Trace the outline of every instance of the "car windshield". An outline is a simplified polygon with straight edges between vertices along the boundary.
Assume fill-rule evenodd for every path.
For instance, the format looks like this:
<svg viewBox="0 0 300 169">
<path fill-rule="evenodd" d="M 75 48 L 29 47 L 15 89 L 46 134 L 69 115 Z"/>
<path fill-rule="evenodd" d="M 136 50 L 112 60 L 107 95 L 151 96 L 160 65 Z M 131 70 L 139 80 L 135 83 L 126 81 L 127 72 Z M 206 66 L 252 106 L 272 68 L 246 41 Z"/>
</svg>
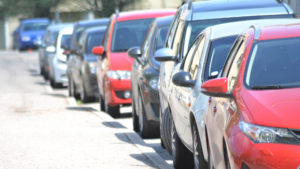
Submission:
<svg viewBox="0 0 300 169">
<path fill-rule="evenodd" d="M 164 47 L 165 42 L 166 38 L 169 28 L 170 27 L 161 27 L 163 28 L 159 28 L 158 33 L 158 35 L 156 41 L 156 47 L 154 51 L 156 51 Z"/>
<path fill-rule="evenodd" d="M 92 25 L 90 26 L 81 26 L 76 29 L 76 41 L 78 42 L 79 39 L 82 33 L 87 29 L 95 27 L 98 27 L 100 25 Z"/>
<path fill-rule="evenodd" d="M 300 87 L 300 76 L 297 75 L 300 73 L 300 38 L 289 38 L 287 39 L 280 39 L 263 41 L 259 41 L 254 43 L 248 59 L 247 66 L 245 73 L 244 80 L 246 87 L 250 88 L 254 88 L 258 86 L 278 86 L 278 88 L 291 87 Z"/>
<path fill-rule="evenodd" d="M 50 46 L 56 46 L 56 42 L 58 35 L 59 32 L 58 31 L 55 31 L 51 32 L 51 33 L 47 40 L 47 44 L 45 45 Z"/>
<path fill-rule="evenodd" d="M 65 46 L 69 46 L 70 41 L 71 37 L 71 35 L 63 35 L 61 39 L 61 47 L 62 45 Z"/>
<path fill-rule="evenodd" d="M 154 19 L 143 19 L 141 20 L 136 20 L 128 21 L 118 22 L 115 24 L 113 37 L 112 41 L 112 45 L 111 51 L 114 52 L 126 52 L 129 48 L 136 47 L 140 47 L 146 35 L 151 24 Z"/>
<path fill-rule="evenodd" d="M 230 37 L 222 38 L 212 41 L 210 47 L 208 59 L 206 65 L 205 74 L 204 79 L 205 77 L 205 81 L 209 79 L 216 78 L 219 74 L 221 71 L 223 67 L 229 52 L 231 48 L 237 37 L 238 36 L 232 36 Z"/>
<path fill-rule="evenodd" d="M 48 22 L 41 22 L 39 23 L 26 23 L 22 24 L 21 28 L 21 32 L 36 31 L 45 30 L 49 24 Z"/>
<path fill-rule="evenodd" d="M 97 33 L 94 33 L 89 35 L 87 38 L 86 47 L 87 45 L 85 53 L 87 54 L 92 54 L 92 51 L 93 47 L 101 45 L 102 40 L 104 35 L 104 32 L 99 33 L 101 32 Z M 89 56 L 91 55 L 87 55 Z"/>
<path fill-rule="evenodd" d="M 232 22 L 248 20 L 259 19 L 281 18 L 294 18 L 294 16 L 292 15 L 269 15 L 265 16 L 256 16 L 246 17 L 226 18 L 219 19 L 205 20 L 193 21 L 188 23 L 187 26 L 185 35 L 184 40 L 183 52 L 183 56 L 185 56 L 189 48 L 192 44 L 196 37 L 206 28 L 214 25 Z"/>
</svg>

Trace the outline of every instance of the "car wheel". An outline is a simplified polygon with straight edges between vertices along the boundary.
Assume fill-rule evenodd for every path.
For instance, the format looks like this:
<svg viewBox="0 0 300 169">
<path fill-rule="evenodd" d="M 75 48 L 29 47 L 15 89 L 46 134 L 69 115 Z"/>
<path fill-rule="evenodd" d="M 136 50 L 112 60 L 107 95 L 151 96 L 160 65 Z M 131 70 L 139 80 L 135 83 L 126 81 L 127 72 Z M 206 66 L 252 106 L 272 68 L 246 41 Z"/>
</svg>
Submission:
<svg viewBox="0 0 300 169">
<path fill-rule="evenodd" d="M 56 83 L 55 79 L 51 77 L 50 78 L 50 84 L 52 88 L 60 88 L 64 85 L 61 83 Z"/>
<path fill-rule="evenodd" d="M 161 146 L 163 149 L 167 149 L 166 148 L 163 138 L 162 125 L 162 117 L 161 108 L 160 111 L 160 117 L 159 115 L 160 121 L 160 136 Z"/>
<path fill-rule="evenodd" d="M 151 124 L 147 119 L 145 110 L 144 105 L 142 99 L 142 98 L 139 93 L 138 98 L 138 102 L 139 126 L 140 134 L 142 138 L 155 138 L 160 136 L 159 127 L 159 126 L 156 127 L 152 125 Z"/>
<path fill-rule="evenodd" d="M 99 101 L 100 107 L 100 111 L 105 111 L 105 105 L 104 100 L 100 93 L 99 94 Z"/>
<path fill-rule="evenodd" d="M 184 168 L 187 169 L 191 169 L 194 167 L 193 160 L 193 155 L 185 146 L 181 141 L 176 131 L 175 125 L 173 120 L 172 119 L 171 128 L 171 132 L 172 148 L 172 152 L 173 164 L 175 169 L 180 169 Z"/>
<path fill-rule="evenodd" d="M 45 68 L 44 66 L 43 74 L 44 80 L 47 80 L 45 81 L 49 80 L 49 72 L 48 74 L 46 70 L 45 69 Z"/>
<path fill-rule="evenodd" d="M 120 105 L 114 106 L 112 106 L 108 105 L 107 101 L 105 99 L 105 112 L 107 113 L 114 118 L 119 118 L 120 116 Z"/>
<path fill-rule="evenodd" d="M 170 122 L 171 122 L 168 109 L 166 109 L 162 115 L 163 116 L 162 119 L 161 126 L 162 126 L 161 130 L 161 134 L 164 145 L 165 146 L 167 151 L 171 154 L 172 154 L 171 137 L 171 126 Z"/>
<path fill-rule="evenodd" d="M 40 75 L 43 75 L 43 67 L 40 67 Z"/>
<path fill-rule="evenodd" d="M 206 169 L 208 166 L 207 162 L 205 161 L 203 153 L 202 148 L 201 142 L 198 130 L 196 124 L 197 123 L 193 123 L 192 127 L 193 141 L 193 151 L 194 167 L 196 169 Z"/>
<path fill-rule="evenodd" d="M 81 101 L 84 103 L 88 103 L 93 101 L 96 100 L 92 97 L 88 97 L 88 96 L 85 89 L 84 80 L 82 83 L 82 88 L 83 88 L 81 93 L 80 94 Z"/>
<path fill-rule="evenodd" d="M 73 92 L 74 88 L 73 83 L 71 78 L 70 77 L 69 75 L 68 77 L 68 87 L 69 97 L 73 97 L 73 96 L 74 90 Z"/>
<path fill-rule="evenodd" d="M 77 92 L 76 87 L 74 81 L 72 81 L 73 89 L 73 95 L 76 100 L 80 100 L 80 94 L 77 93 L 76 90 Z"/>
<path fill-rule="evenodd" d="M 133 98 L 132 99 L 132 116 L 133 124 L 133 128 L 135 132 L 139 132 L 140 131 L 139 128 L 139 117 L 137 116 L 135 106 L 135 102 Z"/>
</svg>

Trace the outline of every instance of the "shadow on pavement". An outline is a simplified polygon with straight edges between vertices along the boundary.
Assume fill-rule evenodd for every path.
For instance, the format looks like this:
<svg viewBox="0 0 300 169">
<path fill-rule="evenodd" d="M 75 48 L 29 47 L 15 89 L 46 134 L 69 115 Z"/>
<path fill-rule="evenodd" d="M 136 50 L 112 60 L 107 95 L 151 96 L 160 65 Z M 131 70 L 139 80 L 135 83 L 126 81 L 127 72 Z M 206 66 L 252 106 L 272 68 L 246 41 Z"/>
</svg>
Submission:
<svg viewBox="0 0 300 169">
<path fill-rule="evenodd" d="M 41 94 L 44 95 L 53 96 L 54 97 L 65 98 L 65 95 L 61 94 Z"/>
<path fill-rule="evenodd" d="M 79 111 L 98 111 L 96 109 L 89 107 L 67 107 L 66 109 L 70 110 Z"/>
<path fill-rule="evenodd" d="M 150 166 L 148 167 L 157 168 L 159 167 L 155 167 L 157 166 L 150 161 L 148 159 L 144 154 L 130 154 L 131 157 L 135 159 L 144 163 L 144 164 Z M 138 166 L 143 167 L 145 166 L 135 165 L 133 166 Z M 152 152 L 151 154 L 153 154 Z"/>
<path fill-rule="evenodd" d="M 127 128 L 118 122 L 102 122 L 103 125 L 107 127 L 114 128 Z"/>
</svg>

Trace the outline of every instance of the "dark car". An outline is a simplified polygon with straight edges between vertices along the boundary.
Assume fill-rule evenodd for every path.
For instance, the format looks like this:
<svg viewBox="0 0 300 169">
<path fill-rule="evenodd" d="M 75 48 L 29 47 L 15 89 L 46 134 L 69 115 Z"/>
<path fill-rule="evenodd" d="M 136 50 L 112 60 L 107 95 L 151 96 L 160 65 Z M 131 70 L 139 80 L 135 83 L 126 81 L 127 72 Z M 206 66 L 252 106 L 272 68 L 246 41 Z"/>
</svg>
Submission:
<svg viewBox="0 0 300 169">
<path fill-rule="evenodd" d="M 190 113 L 190 112 L 178 110 L 178 106 L 183 104 L 184 101 L 189 103 L 188 97 L 183 94 L 178 94 L 177 99 L 170 101 L 171 94 L 178 91 L 171 90 L 173 89 L 172 77 L 175 71 L 179 69 L 179 66 L 185 57 L 191 45 L 200 32 L 202 32 L 207 27 L 224 23 L 239 21 L 258 19 L 287 18 L 295 18 L 294 12 L 290 8 L 289 6 L 281 1 L 271 0 L 245 0 L 241 1 L 210 1 L 190 2 L 181 6 L 175 16 L 167 37 L 165 48 L 158 50 L 155 54 L 155 60 L 162 61 L 160 72 L 158 85 L 161 105 L 162 117 L 164 117 L 165 113 L 169 114 L 170 118 L 164 120 L 170 120 L 173 128 L 169 126 L 169 131 L 164 135 L 173 137 L 168 139 L 172 146 L 166 146 L 169 150 L 172 150 L 173 162 L 175 168 L 181 168 L 183 165 L 186 168 L 193 168 L 193 164 L 191 159 L 193 155 L 187 147 L 192 147 L 193 142 L 191 129 L 194 123 L 196 124 L 197 130 L 201 133 L 200 137 L 203 148 L 203 157 L 207 162 L 209 156 L 206 148 L 205 129 L 201 123 L 196 123 L 194 119 L 196 115 Z M 188 87 L 182 90 L 192 90 Z M 199 72 L 203 72 L 201 67 Z M 195 161 L 195 165 L 197 166 L 197 161 Z M 184 106 L 191 106 L 189 105 L 182 105 Z"/>
<path fill-rule="evenodd" d="M 53 50 L 53 46 L 55 46 L 56 41 L 58 34 L 60 30 L 66 27 L 72 26 L 74 24 L 58 24 L 56 25 L 51 25 L 47 28 L 44 36 L 40 45 L 39 46 L 39 58 L 40 72 L 42 76 L 43 74 L 44 79 L 47 80 L 49 79 L 49 69 L 48 56 L 52 54 L 56 49 L 54 48 Z"/>
<path fill-rule="evenodd" d="M 78 44 L 79 49 L 78 50 L 78 54 L 74 57 L 70 58 L 68 64 L 67 71 L 69 75 L 69 90 L 70 96 L 74 95 L 78 95 L 80 92 L 80 97 L 83 103 L 93 101 L 99 97 L 98 85 L 97 80 L 96 74 L 97 68 L 97 56 L 92 53 L 93 47 L 100 45 L 107 27 L 97 27 L 95 28 L 90 28 L 84 31 L 79 39 Z"/>
<path fill-rule="evenodd" d="M 68 55 L 68 59 L 67 64 L 72 64 L 74 63 L 70 63 L 74 61 L 76 57 L 80 57 L 81 53 L 78 51 L 80 51 L 79 40 L 81 36 L 81 35 L 86 29 L 96 27 L 104 26 L 106 27 L 109 21 L 109 19 L 108 18 L 104 18 L 102 19 L 98 19 L 86 21 L 80 21 L 76 23 L 75 23 L 72 36 L 71 37 L 70 45 L 68 47 L 64 47 L 69 51 Z M 75 88 L 70 88 L 75 91 L 69 92 L 69 96 L 73 96 L 77 99 L 80 99 L 80 94 L 82 90 L 80 88 L 76 88 L 76 87 L 81 85 L 82 81 L 78 81 L 76 76 L 75 74 L 74 77 L 70 77 L 74 75 L 72 74 L 69 74 L 73 72 L 71 72 L 67 71 L 68 79 L 74 79 L 73 83 L 75 84 L 74 87 Z M 74 60 L 73 58 L 74 56 Z"/>
<path fill-rule="evenodd" d="M 132 98 L 132 107 L 133 126 L 135 131 L 140 131 L 142 138 L 159 137 L 159 125 L 160 105 L 158 92 L 157 87 L 160 66 L 160 62 L 157 62 L 154 58 L 154 52 L 163 47 L 165 42 L 168 31 L 173 19 L 173 16 L 164 17 L 155 19 L 151 25 L 141 48 L 139 47 L 131 48 L 128 52 L 129 56 L 135 59 L 132 68 L 131 76 Z"/>
<path fill-rule="evenodd" d="M 13 36 L 14 41 L 13 45 L 14 49 L 22 50 L 30 48 L 38 48 L 38 45 L 42 39 L 44 35 L 46 29 L 50 23 L 50 20 L 45 18 L 37 18 L 35 19 L 28 19 L 22 20 L 19 27 L 14 31 Z"/>
</svg>

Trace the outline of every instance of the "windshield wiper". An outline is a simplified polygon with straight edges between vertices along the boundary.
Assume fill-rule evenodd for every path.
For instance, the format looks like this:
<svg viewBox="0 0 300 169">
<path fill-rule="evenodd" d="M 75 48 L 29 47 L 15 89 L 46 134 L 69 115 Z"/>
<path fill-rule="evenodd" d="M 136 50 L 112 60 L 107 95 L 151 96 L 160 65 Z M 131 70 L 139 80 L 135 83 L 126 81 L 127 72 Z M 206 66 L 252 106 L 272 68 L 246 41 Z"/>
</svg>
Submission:
<svg viewBox="0 0 300 169">
<path fill-rule="evenodd" d="M 117 49 L 119 50 L 114 50 L 114 52 L 127 52 L 129 50 L 127 49 Z"/>
<path fill-rule="evenodd" d="M 261 90 L 276 89 L 281 89 L 284 87 L 277 85 L 270 85 L 266 86 L 255 86 L 250 89 L 257 90 Z"/>
</svg>

